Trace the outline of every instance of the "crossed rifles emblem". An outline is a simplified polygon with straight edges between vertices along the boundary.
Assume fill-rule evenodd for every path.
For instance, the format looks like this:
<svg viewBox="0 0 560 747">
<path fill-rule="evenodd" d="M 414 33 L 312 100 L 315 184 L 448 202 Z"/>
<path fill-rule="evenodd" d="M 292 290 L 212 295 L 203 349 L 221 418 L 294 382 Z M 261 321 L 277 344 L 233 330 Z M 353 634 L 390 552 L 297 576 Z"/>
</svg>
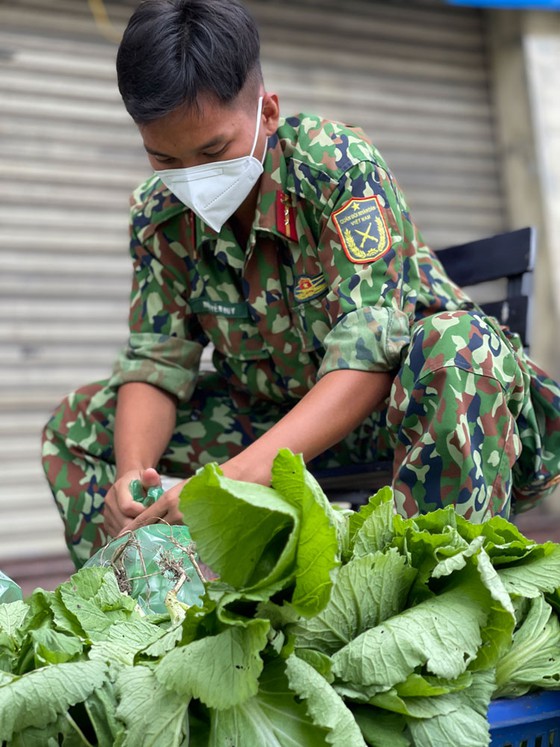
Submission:
<svg viewBox="0 0 560 747">
<path fill-rule="evenodd" d="M 367 227 L 365 231 L 360 231 L 356 229 L 356 233 L 363 237 L 360 245 L 360 249 L 363 249 L 365 243 L 367 239 L 369 239 L 378 243 L 379 239 L 376 237 L 370 234 L 370 230 L 372 226 L 372 222 L 370 222 Z"/>
<path fill-rule="evenodd" d="M 379 242 L 379 239 L 371 234 L 370 231 L 372 227 L 372 223 L 371 220 L 365 231 L 360 231 L 357 229 L 354 231 L 359 235 L 363 237 L 360 245 L 360 249 L 363 249 L 365 243 L 367 239 L 369 239 L 377 243 Z M 357 202 L 354 202 L 352 206 L 354 210 L 358 210 L 360 206 Z"/>
</svg>

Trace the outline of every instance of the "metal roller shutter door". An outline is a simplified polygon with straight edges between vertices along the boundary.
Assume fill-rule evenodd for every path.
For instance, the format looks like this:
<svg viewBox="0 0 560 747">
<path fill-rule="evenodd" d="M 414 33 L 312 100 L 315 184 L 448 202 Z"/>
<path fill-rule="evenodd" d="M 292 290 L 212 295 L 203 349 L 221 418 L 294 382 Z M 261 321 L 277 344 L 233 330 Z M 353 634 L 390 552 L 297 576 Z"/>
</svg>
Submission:
<svg viewBox="0 0 560 747">
<path fill-rule="evenodd" d="M 39 430 L 62 395 L 81 384 L 107 375 L 117 350 L 125 339 L 130 270 L 127 249 L 127 201 L 130 190 L 149 172 L 138 135 L 121 105 L 114 79 L 115 45 L 96 29 L 85 0 L 14 0 L 0 5 L 0 457 L 0 559 L 44 557 L 64 552 L 60 522 L 39 466 Z M 504 229 L 482 17 L 479 11 L 446 7 L 434 2 L 389 3 L 361 0 L 346 2 L 254 2 L 249 3 L 260 24 L 266 85 L 279 93 L 284 114 L 307 110 L 361 125 L 381 150 L 407 194 L 418 223 L 434 246 L 459 242 Z M 116 30 L 121 29 L 134 3 L 105 3 Z"/>
</svg>

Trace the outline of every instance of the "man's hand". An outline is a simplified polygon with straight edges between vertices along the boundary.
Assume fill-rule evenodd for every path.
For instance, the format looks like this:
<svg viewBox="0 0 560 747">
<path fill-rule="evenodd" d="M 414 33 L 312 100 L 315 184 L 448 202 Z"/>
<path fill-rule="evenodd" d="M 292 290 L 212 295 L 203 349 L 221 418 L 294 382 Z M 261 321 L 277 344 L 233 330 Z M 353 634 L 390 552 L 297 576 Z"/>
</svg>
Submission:
<svg viewBox="0 0 560 747">
<path fill-rule="evenodd" d="M 144 506 L 132 498 L 129 487 L 132 480 L 140 480 L 144 489 L 160 486 L 161 482 L 158 472 L 152 468 L 142 470 L 131 470 L 121 475 L 113 485 L 107 494 L 105 500 L 105 505 L 103 513 L 105 529 L 110 536 L 114 537 L 118 535 L 126 524 L 146 510 Z"/>
<path fill-rule="evenodd" d="M 126 520 L 120 532 L 131 531 L 150 524 L 158 523 L 163 519 L 163 523 L 172 524 L 183 524 L 183 516 L 178 507 L 180 492 L 188 480 L 184 480 L 179 483 L 168 490 L 150 507 L 142 510 Z"/>
</svg>

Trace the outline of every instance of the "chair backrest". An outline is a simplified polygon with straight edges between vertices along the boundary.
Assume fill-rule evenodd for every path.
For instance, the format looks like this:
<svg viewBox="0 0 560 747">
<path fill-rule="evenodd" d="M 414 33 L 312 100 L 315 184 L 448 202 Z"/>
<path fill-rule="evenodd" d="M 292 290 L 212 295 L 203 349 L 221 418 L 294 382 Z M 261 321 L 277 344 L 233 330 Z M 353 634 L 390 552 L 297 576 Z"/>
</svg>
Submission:
<svg viewBox="0 0 560 747">
<path fill-rule="evenodd" d="M 536 242 L 536 230 L 532 227 L 527 227 L 437 251 L 437 255 L 451 279 L 461 287 L 472 286 L 504 278 L 507 278 L 507 293 L 505 298 L 480 304 L 486 313 L 497 318 L 500 323 L 506 325 L 513 331 L 519 334 L 525 347 L 529 346 L 530 314 L 531 306 L 530 301 Z"/>
</svg>

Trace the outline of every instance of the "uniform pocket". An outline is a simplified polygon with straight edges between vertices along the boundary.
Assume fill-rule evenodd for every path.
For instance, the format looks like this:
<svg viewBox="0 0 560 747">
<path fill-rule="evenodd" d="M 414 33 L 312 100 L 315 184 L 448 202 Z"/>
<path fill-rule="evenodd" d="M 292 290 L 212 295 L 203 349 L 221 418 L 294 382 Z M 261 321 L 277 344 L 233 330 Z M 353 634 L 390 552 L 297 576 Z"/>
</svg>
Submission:
<svg viewBox="0 0 560 747">
<path fill-rule="evenodd" d="M 205 312 L 196 314 L 206 336 L 217 352 L 228 358 L 237 358 L 243 360 L 260 359 L 269 357 L 269 350 L 257 326 L 250 317 L 249 310 L 246 304 L 233 304 L 229 306 L 244 307 L 235 310 L 229 309 L 223 304 L 216 304 L 211 313 Z"/>
<path fill-rule="evenodd" d="M 331 327 L 328 312 L 327 290 L 323 295 L 310 300 L 301 302 L 296 304 L 293 310 L 296 330 L 301 341 L 302 349 L 305 352 L 317 351 L 324 348 L 323 342 Z"/>
</svg>

